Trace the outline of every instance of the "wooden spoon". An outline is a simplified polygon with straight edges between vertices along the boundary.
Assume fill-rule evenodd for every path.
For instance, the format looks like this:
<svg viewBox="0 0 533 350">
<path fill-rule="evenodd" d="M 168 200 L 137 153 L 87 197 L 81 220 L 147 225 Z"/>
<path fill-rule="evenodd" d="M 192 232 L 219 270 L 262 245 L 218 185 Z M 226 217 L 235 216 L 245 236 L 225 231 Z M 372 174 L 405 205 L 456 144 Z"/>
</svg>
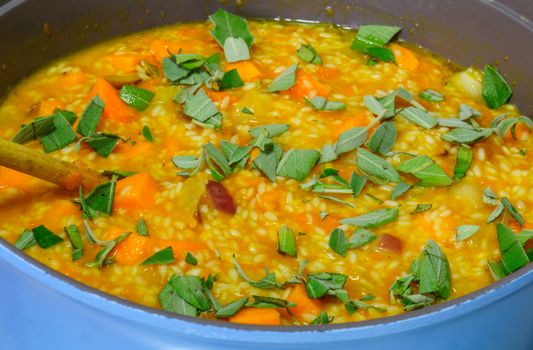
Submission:
<svg viewBox="0 0 533 350">
<path fill-rule="evenodd" d="M 19 144 L 0 138 L 0 165 L 32 176 L 55 184 L 70 191 L 78 190 L 80 186 L 87 191 L 91 191 L 95 186 L 109 180 L 95 170 L 89 169 L 80 161 L 72 163 L 56 159 L 41 152 L 29 149 Z"/>
</svg>

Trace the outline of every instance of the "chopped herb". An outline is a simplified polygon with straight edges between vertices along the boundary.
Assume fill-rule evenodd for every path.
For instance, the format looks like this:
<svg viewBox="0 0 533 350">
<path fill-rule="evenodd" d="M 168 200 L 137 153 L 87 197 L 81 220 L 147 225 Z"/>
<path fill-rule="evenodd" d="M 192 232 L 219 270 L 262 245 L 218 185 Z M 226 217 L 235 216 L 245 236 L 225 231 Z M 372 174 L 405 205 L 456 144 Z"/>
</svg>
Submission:
<svg viewBox="0 0 533 350">
<path fill-rule="evenodd" d="M 241 38 L 246 43 L 248 47 L 251 47 L 254 39 L 249 29 L 246 19 L 221 9 L 209 16 L 209 20 L 214 24 L 214 28 L 210 30 L 210 33 L 215 39 L 222 48 L 228 38 Z"/>
<path fill-rule="evenodd" d="M 199 159 L 193 156 L 186 155 L 184 156 L 173 156 L 172 161 L 176 167 L 186 169 L 193 169 L 197 168 L 200 164 L 201 163 Z"/>
<path fill-rule="evenodd" d="M 352 172 L 352 175 L 350 181 L 350 187 L 352 191 L 352 196 L 355 197 L 359 195 L 367 182 L 367 178 L 363 176 L 361 176 L 354 172 Z"/>
<path fill-rule="evenodd" d="M 198 92 L 186 100 L 183 111 L 186 115 L 201 123 L 207 124 L 211 124 L 216 127 L 218 127 L 218 122 L 217 117 L 220 118 L 221 114 L 211 100 L 207 95 L 203 89 L 199 89 Z"/>
<path fill-rule="evenodd" d="M 471 164 L 473 157 L 473 153 L 472 148 L 462 145 L 458 150 L 457 154 L 456 163 L 454 171 L 454 178 L 458 180 L 464 178 Z"/>
<path fill-rule="evenodd" d="M 357 157 L 356 162 L 357 166 L 363 175 L 364 175 L 373 182 L 379 184 L 384 184 L 390 182 L 400 182 L 400 176 L 392 166 L 385 160 L 362 148 L 359 148 L 357 152 Z"/>
<path fill-rule="evenodd" d="M 427 244 L 423 251 L 418 264 L 417 270 L 415 274 L 421 282 L 419 288 L 421 294 L 432 293 L 444 299 L 449 297 L 451 290 L 451 273 L 449 264 L 447 258 L 439 247 L 435 242 L 430 240 Z"/>
<path fill-rule="evenodd" d="M 214 299 L 210 297 L 209 286 L 210 282 L 196 276 L 183 276 L 173 275 L 159 294 L 159 298 L 161 305 L 165 310 L 188 316 L 195 316 L 200 312 L 211 310 L 219 306 L 213 303 Z"/>
<path fill-rule="evenodd" d="M 246 42 L 241 38 L 228 37 L 225 41 L 223 46 L 224 52 L 227 62 L 231 63 L 250 59 L 250 55 L 249 48 Z"/>
<path fill-rule="evenodd" d="M 245 106 L 241 108 L 241 113 L 252 115 L 254 115 L 254 112 L 250 109 L 247 107 Z"/>
<path fill-rule="evenodd" d="M 282 308 L 293 307 L 297 304 L 282 299 L 262 296 L 252 295 L 253 300 L 245 305 L 249 307 L 262 308 Z"/>
<path fill-rule="evenodd" d="M 320 157 L 320 153 L 318 151 L 309 149 L 292 149 L 284 153 L 276 169 L 276 175 L 292 178 L 302 182 L 306 178 Z"/>
<path fill-rule="evenodd" d="M 329 215 L 328 213 L 324 211 L 320 211 L 319 214 L 321 220 L 323 220 Z"/>
<path fill-rule="evenodd" d="M 498 196 L 494 193 L 490 187 L 489 187 L 483 190 L 483 202 L 487 204 L 497 205 L 498 203 Z"/>
<path fill-rule="evenodd" d="M 332 316 L 328 316 L 327 312 L 323 311 L 321 311 L 319 315 L 312 321 L 311 321 L 310 325 L 322 325 L 329 324 L 333 321 L 334 317 Z"/>
<path fill-rule="evenodd" d="M 248 297 L 245 297 L 238 299 L 222 307 L 216 312 L 215 316 L 220 318 L 224 318 L 234 316 L 248 301 Z"/>
<path fill-rule="evenodd" d="M 136 110 L 143 111 L 147 109 L 149 105 L 155 94 L 148 90 L 131 85 L 124 85 L 121 89 L 119 93 L 119 97 L 129 106 L 135 108 Z"/>
<path fill-rule="evenodd" d="M 321 195 L 320 198 L 330 200 L 339 204 L 348 206 L 354 209 L 355 205 L 349 202 L 338 198 L 333 196 L 323 195 Z"/>
<path fill-rule="evenodd" d="M 260 137 L 262 133 L 266 133 L 268 137 L 275 137 L 280 135 L 284 133 L 288 130 L 290 126 L 287 124 L 268 124 L 270 125 L 266 125 L 254 127 L 249 130 L 249 134 L 254 138 L 256 138 Z"/>
<path fill-rule="evenodd" d="M 486 223 L 490 223 L 496 220 L 503 212 L 505 208 L 504 207 L 502 203 L 498 203 L 496 207 L 489 215 L 486 221 Z"/>
<path fill-rule="evenodd" d="M 76 131 L 83 136 L 88 137 L 94 132 L 95 132 L 103 112 L 105 104 L 98 95 L 93 97 L 83 112 L 77 127 Z"/>
<path fill-rule="evenodd" d="M 192 253 L 188 252 L 187 253 L 185 258 L 185 262 L 191 265 L 196 265 L 198 264 L 198 260 L 197 259 Z"/>
<path fill-rule="evenodd" d="M 368 54 L 376 58 L 387 58 L 394 57 L 390 49 L 384 47 L 401 29 L 400 27 L 377 25 L 361 25 L 351 47 L 357 51 Z"/>
<path fill-rule="evenodd" d="M 175 259 L 172 247 L 168 247 L 163 249 L 155 253 L 144 261 L 141 265 L 146 265 L 165 264 L 169 264 L 175 262 Z"/>
<path fill-rule="evenodd" d="M 85 137 L 80 140 L 77 146 L 77 151 L 79 151 L 79 143 L 84 140 L 96 153 L 105 158 L 109 156 L 117 145 L 120 138 L 118 135 L 111 134 L 105 133 L 99 133 L 93 132 L 90 137 Z"/>
<path fill-rule="evenodd" d="M 237 164 L 245 159 L 247 161 L 249 157 L 249 154 L 252 148 L 251 146 L 241 146 L 225 141 L 220 141 L 220 147 L 222 152 L 230 165 Z"/>
<path fill-rule="evenodd" d="M 173 276 L 162 289 L 158 296 L 161 305 L 164 310 L 176 313 L 181 315 L 192 316 L 197 316 L 197 309 L 186 301 L 180 297 L 173 282 L 173 281 L 180 276 Z"/>
<path fill-rule="evenodd" d="M 516 234 L 516 238 L 519 240 L 522 245 L 525 245 L 529 240 L 533 239 L 533 230 L 523 229 L 520 233 Z"/>
<path fill-rule="evenodd" d="M 255 158 L 253 163 L 255 167 L 265 174 L 273 183 L 275 180 L 277 165 L 282 155 L 282 150 L 280 146 L 275 143 L 272 151 L 268 152 L 262 152 Z"/>
<path fill-rule="evenodd" d="M 153 143 L 154 141 L 154 139 L 149 127 L 146 125 L 145 125 L 142 130 L 142 133 L 145 139 L 148 141 Z"/>
<path fill-rule="evenodd" d="M 497 226 L 497 236 L 500 248 L 502 265 L 505 272 L 509 274 L 526 265 L 530 261 L 523 247 L 511 229 L 504 224 L 498 223 Z"/>
<path fill-rule="evenodd" d="M 347 244 L 346 240 L 346 236 L 344 230 L 337 228 L 336 228 L 330 233 L 329 243 L 328 243 L 331 249 L 335 252 L 341 256 L 346 256 Z"/>
<path fill-rule="evenodd" d="M 296 71 L 298 67 L 298 64 L 294 64 L 285 70 L 271 82 L 267 89 L 268 92 L 275 92 L 284 91 L 290 89 L 296 82 Z"/>
<path fill-rule="evenodd" d="M 36 244 L 37 243 L 35 239 L 33 231 L 26 229 L 25 229 L 14 244 L 16 248 L 20 250 L 24 250 Z"/>
<path fill-rule="evenodd" d="M 317 96 L 315 97 L 310 99 L 306 99 L 307 103 L 313 107 L 315 109 L 321 111 L 337 111 L 342 110 L 346 108 L 346 106 L 344 103 L 335 101 L 328 101 L 325 97 Z"/>
<path fill-rule="evenodd" d="M 457 128 L 441 136 L 442 139 L 446 141 L 460 143 L 471 144 L 486 138 L 492 134 L 493 130 L 491 129 L 484 129 L 476 130 L 472 128 Z"/>
<path fill-rule="evenodd" d="M 164 57 L 162 61 L 164 75 L 168 80 L 172 82 L 176 82 L 190 74 L 190 71 L 179 66 L 175 61 L 168 57 Z"/>
<path fill-rule="evenodd" d="M 244 84 L 237 70 L 238 69 L 233 69 L 229 71 L 224 73 L 220 82 L 220 89 L 222 90 L 236 88 L 244 86 Z"/>
<path fill-rule="evenodd" d="M 342 274 L 333 273 L 324 272 L 318 273 L 309 274 L 305 284 L 307 295 L 311 298 L 315 299 L 323 297 L 327 293 L 331 295 L 337 296 L 336 294 L 337 292 L 341 293 L 346 291 L 342 289 L 348 277 Z"/>
<path fill-rule="evenodd" d="M 496 134 L 502 137 L 510 130 L 511 131 L 511 135 L 515 140 L 517 139 L 516 132 L 516 127 L 518 123 L 524 123 L 528 128 L 533 129 L 533 122 L 530 118 L 523 116 L 507 118 L 500 121 L 496 124 L 495 129 Z"/>
<path fill-rule="evenodd" d="M 397 135 L 397 130 L 393 122 L 388 121 L 378 126 L 372 135 L 367 145 L 373 152 L 378 153 L 384 155 L 391 151 L 392 148 L 396 141 Z"/>
<path fill-rule="evenodd" d="M 266 272 L 265 276 L 258 281 L 254 281 L 246 275 L 242 268 L 238 263 L 233 255 L 232 261 L 236 270 L 240 277 L 250 284 L 252 286 L 256 288 L 265 289 L 269 289 L 278 288 L 281 286 L 277 283 L 275 274 L 273 273 Z"/>
<path fill-rule="evenodd" d="M 63 148 L 70 144 L 76 140 L 76 135 L 70 123 L 62 114 L 62 113 L 54 113 L 54 130 L 47 134 L 42 136 L 40 140 L 43 146 L 45 153 L 49 153 Z"/>
<path fill-rule="evenodd" d="M 426 155 L 422 155 L 414 158 L 403 161 L 397 168 L 398 171 L 411 174 L 422 181 L 417 185 L 427 187 L 432 187 L 449 186 L 454 182 L 439 166 L 439 165 Z"/>
<path fill-rule="evenodd" d="M 445 100 L 445 96 L 440 93 L 434 90 L 430 89 L 426 89 L 419 94 L 420 98 L 430 102 L 441 102 Z"/>
<path fill-rule="evenodd" d="M 206 155 L 206 160 L 208 164 L 214 178 L 218 181 L 231 174 L 232 170 L 228 162 L 223 153 L 216 148 L 212 143 L 208 143 L 203 145 L 203 149 Z"/>
<path fill-rule="evenodd" d="M 480 226 L 474 225 L 463 225 L 456 227 L 456 240 L 459 241 L 465 240 L 469 238 L 477 232 L 480 228 Z"/>
<path fill-rule="evenodd" d="M 398 208 L 385 208 L 376 210 L 375 210 L 359 216 L 350 218 L 342 219 L 339 223 L 343 224 L 361 227 L 366 228 L 374 228 L 382 226 L 393 221 L 397 219 L 399 212 Z"/>
<path fill-rule="evenodd" d="M 377 237 L 374 233 L 364 228 L 360 227 L 352 235 L 349 239 L 347 245 L 348 249 L 357 248 L 361 247 L 370 243 L 376 239 Z"/>
<path fill-rule="evenodd" d="M 508 198 L 505 197 L 501 199 L 501 203 L 504 207 L 511 215 L 517 222 L 520 226 L 523 226 L 525 222 L 523 218 L 516 208 L 511 203 Z"/>
<path fill-rule="evenodd" d="M 112 211 L 115 193 L 116 185 L 116 181 L 113 180 L 107 183 L 99 185 L 93 189 L 91 193 L 84 199 L 85 204 L 94 211 L 109 215 L 111 215 Z M 83 208 L 84 212 L 85 214 L 85 209 Z M 87 216 L 90 218 L 91 216 Z"/>
<path fill-rule="evenodd" d="M 378 115 L 383 115 L 388 113 L 388 109 L 381 100 L 376 98 L 373 96 L 369 95 L 365 95 L 363 99 L 363 102 L 366 108 L 374 114 L 380 116 Z"/>
<path fill-rule="evenodd" d="M 321 164 L 330 162 L 334 160 L 338 157 L 335 150 L 335 147 L 329 144 L 325 144 L 322 149 L 321 152 L 319 162 Z"/>
<path fill-rule="evenodd" d="M 410 213 L 413 214 L 424 212 L 429 210 L 432 208 L 432 204 L 417 204 L 416 208 Z"/>
<path fill-rule="evenodd" d="M 145 220 L 142 217 L 137 221 L 136 228 L 137 233 L 141 236 L 147 236 L 149 235 L 149 231 Z"/>
<path fill-rule="evenodd" d="M 399 182 L 394 189 L 391 194 L 391 197 L 389 197 L 393 200 L 395 200 L 404 194 L 410 189 L 412 188 L 412 185 L 407 184 L 403 182 Z"/>
<path fill-rule="evenodd" d="M 281 226 L 278 231 L 278 252 L 281 254 L 290 256 L 296 258 L 297 255 L 296 242 L 294 231 L 286 226 Z"/>
<path fill-rule="evenodd" d="M 480 116 L 481 116 L 481 112 L 468 105 L 464 104 L 460 104 L 459 109 L 459 117 L 461 120 L 465 120 L 471 118 L 476 118 Z"/>
<path fill-rule="evenodd" d="M 400 111 L 399 114 L 405 118 L 413 123 L 422 127 L 426 129 L 431 129 L 437 125 L 437 120 L 426 111 L 416 107 L 410 106 Z"/>
<path fill-rule="evenodd" d="M 336 155 L 338 155 L 352 151 L 361 146 L 367 140 L 368 134 L 368 128 L 360 127 L 355 127 L 340 134 L 339 138 L 335 146 L 335 151 Z"/>
<path fill-rule="evenodd" d="M 306 44 L 302 44 L 300 48 L 297 51 L 297 56 L 303 61 L 307 63 L 315 64 L 317 65 L 322 64 L 322 61 L 316 50 L 310 45 Z"/>
<path fill-rule="evenodd" d="M 33 228 L 32 231 L 36 242 L 41 248 L 46 249 L 51 247 L 63 241 L 63 238 L 55 234 L 44 226 L 45 225 L 40 225 L 40 226 Z"/>
<path fill-rule="evenodd" d="M 369 47 L 365 52 L 374 58 L 380 60 L 384 62 L 392 62 L 396 63 L 394 54 L 393 54 L 392 50 L 386 47 Z"/>
<path fill-rule="evenodd" d="M 491 65 L 486 65 L 484 70 L 483 85 L 482 94 L 485 101 L 488 107 L 492 109 L 496 109 L 500 107 L 508 101 L 512 94 L 511 88 L 503 76 L 499 73 L 497 69 Z"/>
<path fill-rule="evenodd" d="M 83 243 L 81 237 L 81 235 L 78 229 L 75 225 L 69 225 L 64 228 L 65 233 L 67 234 L 69 238 L 72 245 L 72 260 L 75 261 L 80 259 L 84 254 Z"/>
<path fill-rule="evenodd" d="M 472 125 L 462 120 L 454 118 L 437 118 L 436 120 L 439 126 L 449 128 L 461 128 L 472 129 L 473 127 Z"/>
<path fill-rule="evenodd" d="M 489 271 L 494 280 L 494 281 L 498 281 L 506 276 L 506 272 L 504 271 L 503 264 L 500 262 L 495 262 L 487 261 L 488 265 Z"/>
<path fill-rule="evenodd" d="M 53 115 L 45 117 L 39 117 L 34 119 L 28 124 L 21 127 L 21 128 L 13 138 L 12 141 L 16 143 L 23 144 L 36 140 L 53 132 L 55 128 L 54 124 L 55 120 L 55 117 L 59 115 L 64 117 L 71 125 L 75 122 L 76 118 L 75 114 L 69 111 L 56 109 Z"/>
<path fill-rule="evenodd" d="M 413 106 L 420 110 L 425 111 L 426 111 L 426 108 L 421 104 L 414 99 L 411 93 L 401 87 L 396 90 L 396 96 L 408 102 Z"/>
</svg>

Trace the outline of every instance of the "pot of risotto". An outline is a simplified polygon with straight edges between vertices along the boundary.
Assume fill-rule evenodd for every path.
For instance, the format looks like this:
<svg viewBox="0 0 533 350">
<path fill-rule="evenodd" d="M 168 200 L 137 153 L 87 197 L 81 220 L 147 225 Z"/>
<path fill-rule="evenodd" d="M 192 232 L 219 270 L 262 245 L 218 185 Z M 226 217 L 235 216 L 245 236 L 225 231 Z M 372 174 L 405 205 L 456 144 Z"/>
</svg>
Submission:
<svg viewBox="0 0 533 350">
<path fill-rule="evenodd" d="M 66 189 L 9 168 L 0 158 L 0 349 L 213 349 L 351 348 L 368 349 L 533 349 L 533 148 L 531 43 L 533 38 L 532 12 L 528 2 L 440 1 L 60 1 L 3 1 L 0 6 L 1 64 L 0 138 L 102 175 L 98 185 L 81 189 L 71 177 Z"/>
</svg>

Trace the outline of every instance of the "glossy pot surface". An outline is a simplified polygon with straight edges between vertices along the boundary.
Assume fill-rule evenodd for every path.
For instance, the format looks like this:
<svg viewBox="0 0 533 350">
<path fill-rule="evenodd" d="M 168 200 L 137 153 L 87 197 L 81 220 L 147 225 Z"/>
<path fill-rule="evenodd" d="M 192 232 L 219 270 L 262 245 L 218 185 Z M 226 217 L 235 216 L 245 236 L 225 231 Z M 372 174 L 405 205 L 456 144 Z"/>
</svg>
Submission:
<svg viewBox="0 0 533 350">
<path fill-rule="evenodd" d="M 312 327 L 261 327 L 238 325 L 177 316 L 160 310 L 149 309 L 102 293 L 71 280 L 34 261 L 0 239 L 0 349 L 213 349 L 322 349 L 326 348 L 343 349 L 533 349 L 533 264 L 484 289 L 461 298 L 398 316 L 368 322 Z M 392 24 L 404 27 L 402 38 L 422 45 L 465 66 L 500 62 L 499 68 L 514 85 L 515 94 L 512 101 L 520 106 L 524 113 L 533 115 L 533 71 L 531 64 L 533 25 L 528 18 L 533 17 L 533 0 L 497 2 L 493 1 L 427 0 L 288 0 L 256 1 L 180 0 L 127 1 L 123 0 L 90 1 L 76 0 L 13 0 L 0 2 L 0 35 L 2 46 L 0 53 L 0 96 L 5 95 L 14 84 L 52 59 L 105 39 L 173 22 L 205 20 L 207 15 L 222 7 L 247 17 L 293 19 L 331 22 L 347 26 L 355 26 L 368 23 Z M 44 22 L 50 30 L 43 31 Z"/>
</svg>

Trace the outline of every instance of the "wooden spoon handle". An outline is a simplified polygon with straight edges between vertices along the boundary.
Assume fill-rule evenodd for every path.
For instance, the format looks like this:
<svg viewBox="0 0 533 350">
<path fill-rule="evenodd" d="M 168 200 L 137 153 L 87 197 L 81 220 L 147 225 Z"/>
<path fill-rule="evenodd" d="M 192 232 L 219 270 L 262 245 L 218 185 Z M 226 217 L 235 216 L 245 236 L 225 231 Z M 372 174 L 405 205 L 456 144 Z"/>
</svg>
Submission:
<svg viewBox="0 0 533 350">
<path fill-rule="evenodd" d="M 41 179 L 55 184 L 69 190 L 75 190 L 79 189 L 80 185 L 86 190 L 90 190 L 97 185 L 108 180 L 96 171 L 83 166 L 83 163 L 71 163 L 56 159 L 38 151 L 32 150 L 16 143 L 0 138 L 0 165 Z"/>
</svg>

